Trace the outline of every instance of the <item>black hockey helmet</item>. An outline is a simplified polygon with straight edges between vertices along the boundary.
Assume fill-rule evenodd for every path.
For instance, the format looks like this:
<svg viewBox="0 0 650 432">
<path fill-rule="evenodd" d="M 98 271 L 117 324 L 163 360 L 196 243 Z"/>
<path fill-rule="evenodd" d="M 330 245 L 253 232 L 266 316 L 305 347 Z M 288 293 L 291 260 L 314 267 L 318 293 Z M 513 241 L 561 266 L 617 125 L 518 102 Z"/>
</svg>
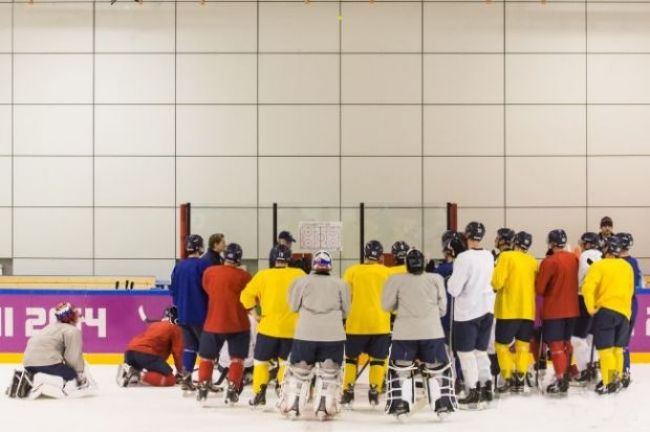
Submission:
<svg viewBox="0 0 650 432">
<path fill-rule="evenodd" d="M 416 249 L 410 249 L 407 253 L 405 259 L 408 273 L 416 275 L 422 274 L 424 272 L 425 264 L 425 260 L 424 256 L 422 252 Z"/>
<path fill-rule="evenodd" d="M 509 228 L 503 227 L 505 228 L 500 228 L 497 232 L 496 240 L 498 245 L 503 244 L 510 246 L 512 246 L 516 235 L 515 231 Z"/>
<path fill-rule="evenodd" d="M 456 257 L 467 249 L 464 236 L 460 233 L 455 231 L 450 231 L 451 235 L 448 236 L 447 241 L 443 245 L 443 254 L 450 256 L 455 258 Z"/>
<path fill-rule="evenodd" d="M 605 250 L 605 254 L 610 254 L 614 256 L 619 257 L 623 249 L 623 241 L 619 236 L 615 235 L 607 238 L 606 243 Z"/>
<path fill-rule="evenodd" d="M 204 248 L 204 243 L 203 239 L 200 235 L 196 234 L 192 234 L 187 237 L 185 244 L 185 251 L 192 253 L 202 252 Z"/>
<path fill-rule="evenodd" d="M 526 251 L 529 249 L 532 244 L 533 237 L 529 232 L 521 231 L 515 234 L 514 241 L 514 245 L 519 248 Z"/>
<path fill-rule="evenodd" d="M 582 235 L 580 240 L 582 244 L 583 248 L 590 249 L 596 249 L 600 248 L 600 237 L 597 233 L 593 232 L 586 232 L 582 234 Z M 586 245 L 591 246 L 587 248 Z"/>
<path fill-rule="evenodd" d="M 465 231 L 465 236 L 468 240 L 481 241 L 485 234 L 485 226 L 480 222 L 472 221 L 466 226 Z"/>
<path fill-rule="evenodd" d="M 242 249 L 240 245 L 236 243 L 231 243 L 226 246 L 224 253 L 224 260 L 227 262 L 238 265 L 241 263 L 243 253 Z"/>
<path fill-rule="evenodd" d="M 384 250 L 382 245 L 379 241 L 375 240 L 371 240 L 367 242 L 364 248 L 364 254 L 366 259 L 377 261 L 381 259 Z"/>
<path fill-rule="evenodd" d="M 270 259 L 273 263 L 277 263 L 278 261 L 287 263 L 290 261 L 292 253 L 290 248 L 285 245 L 275 245 L 271 250 Z"/>
<path fill-rule="evenodd" d="M 548 233 L 547 243 L 553 247 L 564 248 L 567 242 L 567 236 L 566 232 L 562 229 L 554 229 Z"/>
<path fill-rule="evenodd" d="M 404 241 L 396 241 L 391 248 L 391 254 L 395 257 L 395 261 L 399 264 L 403 264 L 406 257 L 406 255 L 410 248 L 408 244 Z"/>
<path fill-rule="evenodd" d="M 629 250 L 634 244 L 634 240 L 632 234 L 623 232 L 619 233 L 615 235 L 620 238 L 622 249 L 627 250 Z"/>
<path fill-rule="evenodd" d="M 168 319 L 173 324 L 177 324 L 178 322 L 178 311 L 176 306 L 173 305 L 168 307 L 164 310 L 163 316 Z"/>
</svg>

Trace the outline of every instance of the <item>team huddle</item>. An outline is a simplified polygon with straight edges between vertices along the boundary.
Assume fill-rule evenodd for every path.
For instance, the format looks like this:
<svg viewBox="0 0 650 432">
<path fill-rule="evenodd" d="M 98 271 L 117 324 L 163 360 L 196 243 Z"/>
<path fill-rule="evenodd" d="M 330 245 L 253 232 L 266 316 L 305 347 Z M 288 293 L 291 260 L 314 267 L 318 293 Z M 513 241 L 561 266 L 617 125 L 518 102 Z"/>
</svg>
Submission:
<svg viewBox="0 0 650 432">
<path fill-rule="evenodd" d="M 628 233 L 583 233 L 579 250 L 567 251 L 567 233 L 557 228 L 547 236 L 548 253 L 540 263 L 528 252 L 533 240 L 530 233 L 503 228 L 498 230 L 493 251 L 481 247 L 487 230 L 480 222 L 470 222 L 463 232 L 447 231 L 442 236 L 443 262 L 426 261 L 422 252 L 399 240 L 391 248 L 395 266 L 383 265 L 384 249 L 380 242 L 372 239 L 364 247 L 364 262 L 347 268 L 341 279 L 332 275 L 333 259 L 325 250 L 314 253 L 310 272 L 292 264 L 291 240 L 272 247 L 269 268 L 250 275 L 241 265 L 243 251 L 237 243 L 224 244 L 212 260 L 205 260 L 203 238 L 191 234 L 185 243 L 188 256 L 173 268 L 171 289 L 173 305 L 165 311 L 165 317 L 130 342 L 116 380 L 122 387 L 144 383 L 155 386 L 176 386 L 203 403 L 214 393 L 222 393 L 226 404 L 237 404 L 245 384 L 252 381 L 253 396 L 247 403 L 254 408 L 267 405 L 267 390 L 274 388 L 280 413 L 293 419 L 303 415 L 308 408 L 320 419 L 333 418 L 345 407 L 353 408 L 358 379 L 367 368 L 369 404 L 378 405 L 385 394 L 385 413 L 399 417 L 414 412 L 421 401 L 442 418 L 459 408 L 471 410 L 488 407 L 495 397 L 536 391 L 553 396 L 566 396 L 571 385 L 585 386 L 593 382 L 598 395 L 615 393 L 631 384 L 628 345 L 636 313 L 635 289 L 644 286 L 638 264 L 629 253 L 634 241 Z M 76 317 L 62 313 L 74 309 L 67 303 L 56 309 L 58 321 L 31 339 L 25 354 L 25 371 L 14 376 L 13 396 L 36 397 L 35 377 L 46 375 L 61 380 L 50 385 L 65 396 L 86 385 L 80 342 L 72 336 Z M 549 355 L 555 378 L 546 387 L 541 384 Z M 43 355 L 49 345 L 59 347 L 56 355 Z M 165 361 L 172 355 L 177 373 Z M 215 381 L 213 374 L 216 366 L 221 374 Z"/>
</svg>

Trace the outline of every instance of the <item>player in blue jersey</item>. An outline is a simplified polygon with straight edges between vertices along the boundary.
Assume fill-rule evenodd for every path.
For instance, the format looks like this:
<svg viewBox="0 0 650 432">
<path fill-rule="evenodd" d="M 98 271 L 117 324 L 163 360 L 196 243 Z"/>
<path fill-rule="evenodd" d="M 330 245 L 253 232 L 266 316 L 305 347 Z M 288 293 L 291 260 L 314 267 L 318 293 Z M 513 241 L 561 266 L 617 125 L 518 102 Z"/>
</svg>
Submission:
<svg viewBox="0 0 650 432">
<path fill-rule="evenodd" d="M 185 247 L 188 254 L 187 258 L 177 263 L 172 272 L 171 279 L 171 292 L 173 299 L 173 304 L 177 307 L 178 315 L 178 321 L 183 331 L 183 340 L 184 346 L 182 362 L 183 366 L 181 387 L 183 391 L 190 391 L 195 389 L 192 380 L 192 374 L 196 360 L 200 337 L 207 310 L 207 297 L 202 285 L 202 279 L 204 271 L 211 263 L 200 258 L 204 250 L 204 243 L 202 237 L 198 235 L 191 235 L 187 238 Z"/>
</svg>

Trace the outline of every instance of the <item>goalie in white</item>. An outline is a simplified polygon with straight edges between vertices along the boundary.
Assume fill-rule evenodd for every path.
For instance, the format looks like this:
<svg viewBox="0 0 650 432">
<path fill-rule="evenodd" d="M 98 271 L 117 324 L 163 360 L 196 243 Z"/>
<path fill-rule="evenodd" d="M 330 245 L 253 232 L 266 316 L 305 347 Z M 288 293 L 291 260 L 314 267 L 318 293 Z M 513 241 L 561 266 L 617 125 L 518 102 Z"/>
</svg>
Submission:
<svg viewBox="0 0 650 432">
<path fill-rule="evenodd" d="M 76 326 L 79 319 L 78 313 L 69 302 L 57 304 L 55 311 L 56 322 L 50 324 L 29 339 L 24 355 L 24 371 L 15 371 L 12 383 L 6 394 L 12 397 L 35 399 L 41 396 L 56 398 L 81 397 L 94 394 L 96 386 L 88 374 L 83 356 L 81 331 Z"/>
<path fill-rule="evenodd" d="M 445 315 L 447 304 L 444 281 L 440 275 L 424 272 L 425 262 L 424 255 L 418 249 L 411 249 L 406 256 L 407 273 L 392 275 L 385 284 L 382 299 L 382 306 L 387 311 L 396 313 L 393 331 L 393 338 L 389 365 L 386 413 L 399 417 L 412 412 L 416 401 L 417 385 L 416 380 L 421 379 L 427 401 L 431 408 L 439 417 L 443 417 L 456 410 L 457 404 L 454 389 L 454 379 L 451 366 L 447 352 L 440 317 Z"/>
<path fill-rule="evenodd" d="M 332 259 L 327 251 L 319 251 L 313 257 L 311 274 L 297 279 L 292 284 L 289 291 L 289 305 L 292 310 L 298 312 L 298 319 L 290 356 L 290 364 L 284 379 L 279 406 L 281 413 L 291 418 L 295 418 L 303 414 L 309 395 L 313 376 L 315 375 L 314 398 L 313 411 L 319 419 L 324 420 L 337 415 L 340 409 L 339 404 L 341 376 L 345 338 L 343 321 L 347 315 L 350 305 L 350 291 L 346 283 L 330 274 L 332 267 Z"/>
</svg>

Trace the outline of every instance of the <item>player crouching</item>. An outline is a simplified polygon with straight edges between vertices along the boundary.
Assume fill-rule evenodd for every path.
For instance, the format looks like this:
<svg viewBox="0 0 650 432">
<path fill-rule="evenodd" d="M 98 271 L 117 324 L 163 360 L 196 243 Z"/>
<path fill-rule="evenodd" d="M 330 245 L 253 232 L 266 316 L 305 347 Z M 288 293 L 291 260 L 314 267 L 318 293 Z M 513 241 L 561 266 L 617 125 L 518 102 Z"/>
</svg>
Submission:
<svg viewBox="0 0 650 432">
<path fill-rule="evenodd" d="M 582 289 L 586 307 L 588 311 L 593 317 L 593 324 L 594 344 L 599 353 L 602 381 L 596 386 L 596 392 L 601 395 L 617 392 L 620 388 L 620 380 L 623 375 L 623 352 L 629 337 L 629 321 L 631 313 L 632 296 L 634 292 L 634 273 L 632 267 L 624 260 L 620 258 L 623 247 L 620 237 L 615 236 L 608 237 L 603 259 L 592 264 L 587 273 Z"/>
<path fill-rule="evenodd" d="M 15 371 L 11 387 L 6 392 L 11 397 L 35 399 L 41 396 L 55 398 L 78 397 L 94 395 L 96 387 L 93 381 L 87 374 L 83 357 L 81 332 L 76 326 L 79 319 L 78 313 L 70 303 L 66 302 L 56 306 L 55 313 L 56 321 L 41 330 L 29 339 L 24 355 L 24 361 L 25 371 Z"/>
<path fill-rule="evenodd" d="M 350 306 L 350 292 L 346 283 L 339 279 L 331 276 L 332 260 L 328 252 L 319 250 L 314 256 L 312 263 L 312 273 L 296 280 L 292 283 L 289 293 L 289 304 L 291 309 L 299 314 L 290 357 L 290 364 L 284 380 L 279 406 L 282 414 L 293 419 L 303 414 L 309 396 L 313 375 L 316 377 L 314 389 L 314 411 L 317 417 L 322 420 L 328 419 L 338 414 L 340 410 L 338 399 L 340 390 L 341 370 L 345 340 L 343 321 L 346 317 Z"/>
<path fill-rule="evenodd" d="M 177 310 L 174 305 L 165 310 L 163 320 L 151 324 L 144 333 L 133 338 L 128 345 L 124 357 L 125 363 L 119 366 L 117 377 L 118 386 L 125 387 L 142 382 L 155 387 L 167 387 L 175 385 L 177 380 L 172 369 L 166 362 L 167 358 L 172 354 L 177 371 L 182 371 L 183 334 L 181 328 L 177 325 Z"/>
<path fill-rule="evenodd" d="M 385 310 L 396 314 L 393 330 L 392 350 L 390 356 L 386 413 L 399 416 L 412 412 L 416 397 L 415 373 L 419 370 L 422 376 L 425 395 L 432 410 L 441 418 L 456 410 L 457 405 L 451 366 L 445 347 L 444 333 L 442 327 L 440 317 L 446 314 L 447 301 L 444 281 L 439 274 L 424 273 L 425 262 L 424 255 L 419 250 L 411 249 L 406 256 L 407 273 L 393 275 L 386 282 L 382 297 L 382 305 Z M 420 368 L 416 367 L 415 360 L 420 361 Z"/>
</svg>

